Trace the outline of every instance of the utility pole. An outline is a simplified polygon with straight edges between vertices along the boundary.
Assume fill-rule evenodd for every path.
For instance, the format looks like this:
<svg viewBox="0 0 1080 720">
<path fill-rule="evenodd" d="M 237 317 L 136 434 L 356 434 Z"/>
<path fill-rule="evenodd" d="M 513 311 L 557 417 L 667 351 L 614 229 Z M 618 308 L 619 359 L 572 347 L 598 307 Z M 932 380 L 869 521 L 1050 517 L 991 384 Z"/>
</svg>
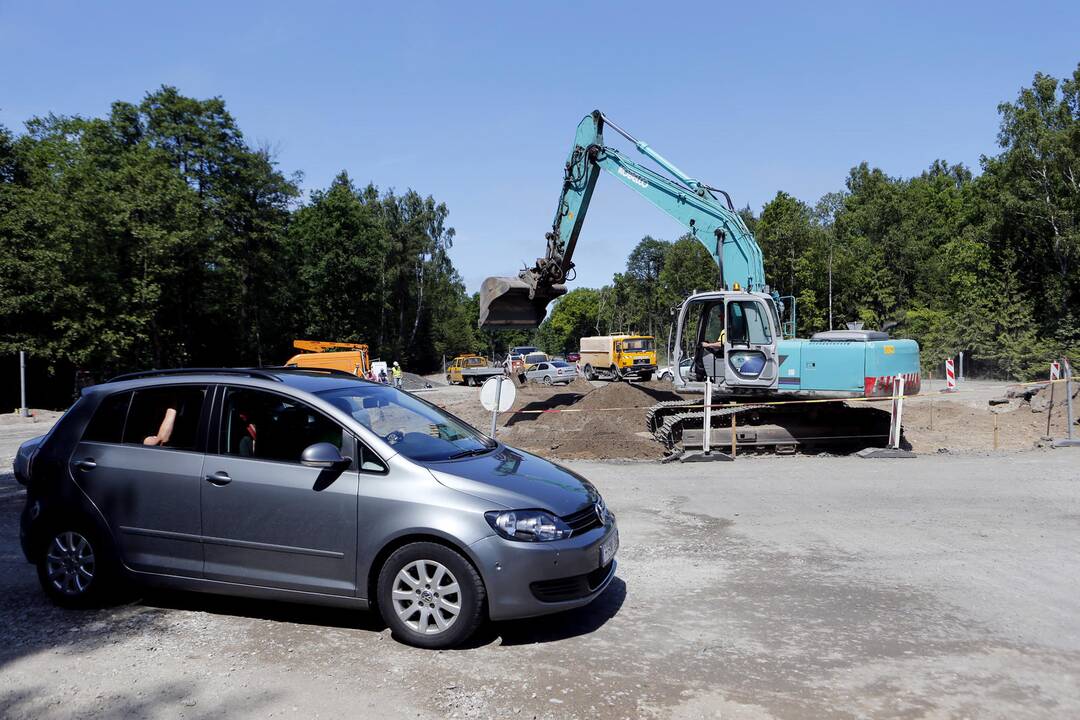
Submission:
<svg viewBox="0 0 1080 720">
<path fill-rule="evenodd" d="M 833 330 L 833 299 L 832 278 L 833 246 L 830 240 L 829 247 L 828 272 L 828 296 L 829 331 Z"/>
</svg>

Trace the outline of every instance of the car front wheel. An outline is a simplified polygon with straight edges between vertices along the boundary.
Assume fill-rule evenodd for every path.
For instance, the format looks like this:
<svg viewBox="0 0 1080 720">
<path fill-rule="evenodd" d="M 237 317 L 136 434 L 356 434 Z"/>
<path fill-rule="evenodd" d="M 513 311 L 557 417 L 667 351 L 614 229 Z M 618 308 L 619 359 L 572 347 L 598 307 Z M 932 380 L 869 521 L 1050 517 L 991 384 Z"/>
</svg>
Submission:
<svg viewBox="0 0 1080 720">
<path fill-rule="evenodd" d="M 483 620 L 485 589 L 481 578 L 470 562 L 457 552 L 445 546 L 428 542 L 417 542 L 399 548 L 385 562 L 379 574 L 377 596 L 380 613 L 396 638 L 408 644 L 424 648 L 437 649 L 455 647 L 471 637 Z"/>
</svg>

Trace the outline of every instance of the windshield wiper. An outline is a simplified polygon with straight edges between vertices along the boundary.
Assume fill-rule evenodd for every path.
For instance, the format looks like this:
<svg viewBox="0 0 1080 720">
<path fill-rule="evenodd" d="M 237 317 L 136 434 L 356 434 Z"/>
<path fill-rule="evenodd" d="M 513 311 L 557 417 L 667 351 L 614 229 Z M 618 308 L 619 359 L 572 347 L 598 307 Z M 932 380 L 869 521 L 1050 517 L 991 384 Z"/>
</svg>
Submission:
<svg viewBox="0 0 1080 720">
<path fill-rule="evenodd" d="M 449 456 L 447 460 L 452 460 L 472 456 L 484 454 L 494 449 L 493 447 L 483 447 L 474 449 L 460 451 Z"/>
</svg>

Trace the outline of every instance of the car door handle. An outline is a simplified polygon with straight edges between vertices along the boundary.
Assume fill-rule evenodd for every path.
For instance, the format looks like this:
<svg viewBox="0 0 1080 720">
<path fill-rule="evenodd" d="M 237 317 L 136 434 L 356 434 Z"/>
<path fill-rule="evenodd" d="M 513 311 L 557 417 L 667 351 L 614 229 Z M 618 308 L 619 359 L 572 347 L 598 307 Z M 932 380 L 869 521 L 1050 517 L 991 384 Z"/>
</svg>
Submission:
<svg viewBox="0 0 1080 720">
<path fill-rule="evenodd" d="M 97 467 L 97 462 L 92 458 L 86 458 L 75 461 L 73 464 L 77 469 L 86 471 L 91 470 Z"/>
<path fill-rule="evenodd" d="M 216 486 L 224 486 L 231 482 L 231 478 L 227 472 L 222 471 L 218 471 L 211 474 L 207 475 L 205 479 L 212 484 Z"/>
</svg>

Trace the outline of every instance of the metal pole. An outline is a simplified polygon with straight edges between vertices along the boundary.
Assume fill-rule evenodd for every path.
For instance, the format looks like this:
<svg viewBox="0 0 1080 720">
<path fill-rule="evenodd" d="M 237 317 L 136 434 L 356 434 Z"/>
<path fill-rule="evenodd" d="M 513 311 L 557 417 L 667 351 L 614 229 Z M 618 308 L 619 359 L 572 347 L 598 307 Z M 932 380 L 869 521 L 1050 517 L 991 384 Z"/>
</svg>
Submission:
<svg viewBox="0 0 1080 720">
<path fill-rule="evenodd" d="M 704 402 L 705 404 L 703 435 L 703 453 L 707 455 L 710 453 L 712 402 L 712 382 L 711 378 L 706 378 Z"/>
<path fill-rule="evenodd" d="M 496 394 L 494 406 L 492 413 L 491 435 L 492 439 L 496 437 L 497 429 L 497 419 L 499 411 L 501 396 L 501 388 L 503 380 L 503 376 L 496 376 Z"/>
<path fill-rule="evenodd" d="M 20 351 L 19 355 L 20 361 L 20 416 L 29 418 L 30 414 L 26 401 L 26 362 L 25 351 Z"/>
<path fill-rule="evenodd" d="M 958 383 L 964 381 L 964 354 L 962 350 L 959 354 L 959 366 Z"/>
</svg>

